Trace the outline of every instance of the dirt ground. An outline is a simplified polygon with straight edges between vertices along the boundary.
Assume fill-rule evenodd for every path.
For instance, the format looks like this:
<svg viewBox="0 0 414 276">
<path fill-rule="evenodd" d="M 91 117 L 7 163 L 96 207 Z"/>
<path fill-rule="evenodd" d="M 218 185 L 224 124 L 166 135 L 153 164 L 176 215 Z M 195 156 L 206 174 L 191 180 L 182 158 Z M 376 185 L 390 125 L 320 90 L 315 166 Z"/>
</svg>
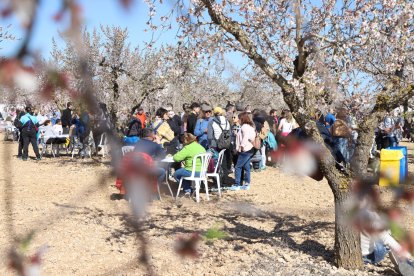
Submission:
<svg viewBox="0 0 414 276">
<path fill-rule="evenodd" d="M 264 171 L 252 174 L 251 191 L 225 192 L 220 200 L 216 194 L 211 195 L 211 199 L 208 203 L 202 193 L 199 205 L 190 199 L 182 199 L 176 202 L 163 193 L 163 201 L 154 201 L 149 209 L 149 215 L 145 225 L 145 235 L 148 240 L 149 262 L 156 275 L 360 275 L 373 274 L 396 275 L 390 262 L 386 261 L 379 267 L 368 266 L 362 271 L 347 271 L 333 266 L 334 222 L 333 196 L 325 180 L 317 182 L 309 178 L 300 178 L 282 173 L 279 169 L 269 168 Z M 42 275 L 145 275 L 145 271 L 138 259 L 140 244 L 137 240 L 133 228 L 128 224 L 129 204 L 124 200 L 110 200 L 111 195 L 117 191 L 114 178 L 108 175 L 109 169 L 108 160 L 96 159 L 45 158 L 39 162 L 32 160 L 26 162 L 16 159 L 17 143 L 0 141 L 0 155 L 11 161 L 11 167 L 6 167 L 4 158 L 0 163 L 0 176 L 2 203 L 0 230 L 0 276 L 13 274 L 7 268 L 6 255 L 11 235 L 7 230 L 4 198 L 7 190 L 12 193 L 9 199 L 12 204 L 13 223 L 16 237 L 23 237 L 34 230 L 34 236 L 27 252 L 32 253 L 43 244 L 48 246 L 42 266 Z M 226 239 L 210 242 L 200 241 L 199 246 L 200 257 L 193 259 L 183 259 L 175 253 L 174 246 L 178 237 L 186 237 L 195 232 L 202 232 L 217 224 L 229 235 Z M 413 144 L 404 144 L 409 146 L 409 172 L 414 173 Z M 405 218 L 406 227 L 413 228 L 413 216 Z M 5 171 L 12 174 L 12 182 L 8 178 Z M 385 197 L 390 192 L 384 190 Z M 174 193 L 177 187 L 173 185 Z"/>
</svg>

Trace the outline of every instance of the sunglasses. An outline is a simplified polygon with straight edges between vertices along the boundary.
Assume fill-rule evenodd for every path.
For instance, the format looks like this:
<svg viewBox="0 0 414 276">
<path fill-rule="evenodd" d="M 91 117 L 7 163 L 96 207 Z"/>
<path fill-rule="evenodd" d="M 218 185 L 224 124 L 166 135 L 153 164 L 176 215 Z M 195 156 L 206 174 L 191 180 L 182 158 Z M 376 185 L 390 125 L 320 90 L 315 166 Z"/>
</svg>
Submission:
<svg viewBox="0 0 414 276">
<path fill-rule="evenodd" d="M 206 113 L 211 113 L 213 111 L 209 110 L 207 111 L 204 112 Z"/>
</svg>

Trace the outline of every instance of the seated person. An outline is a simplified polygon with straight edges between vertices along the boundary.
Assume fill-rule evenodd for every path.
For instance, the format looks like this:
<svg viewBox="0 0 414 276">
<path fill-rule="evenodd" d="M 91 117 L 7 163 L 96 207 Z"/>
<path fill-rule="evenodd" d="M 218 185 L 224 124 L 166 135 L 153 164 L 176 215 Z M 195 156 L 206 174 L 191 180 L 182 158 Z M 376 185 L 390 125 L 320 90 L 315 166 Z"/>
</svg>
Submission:
<svg viewBox="0 0 414 276">
<path fill-rule="evenodd" d="M 40 130 L 43 134 L 45 144 L 46 143 L 54 143 L 54 139 L 57 134 L 51 124 L 51 120 L 45 120 L 42 127 L 40 127 Z"/>
<path fill-rule="evenodd" d="M 153 129 L 149 128 L 142 129 L 142 138 L 135 145 L 134 151 L 148 154 L 154 161 L 158 161 L 162 159 L 166 156 L 166 152 L 161 146 L 161 145 L 156 142 L 157 137 L 155 134 Z M 156 169 L 158 181 L 158 184 L 161 184 L 165 179 L 166 170 L 159 166 Z"/>
<path fill-rule="evenodd" d="M 368 263 L 376 265 L 382 261 L 386 257 L 387 253 L 390 253 L 390 257 L 395 266 L 397 266 L 397 270 L 404 276 L 409 275 L 414 275 L 414 269 L 413 258 L 408 252 L 404 251 L 400 244 L 392 237 L 390 231 L 383 231 L 378 234 L 374 235 L 362 231 L 360 237 L 361 235 L 361 249 L 363 257 L 364 263 Z M 375 212 L 371 211 L 367 208 L 365 220 L 371 222 L 371 226 L 375 228 L 376 222 L 380 221 L 380 216 Z"/>
<path fill-rule="evenodd" d="M 193 164 L 193 159 L 195 155 L 201 154 L 206 152 L 205 148 L 198 143 L 195 136 L 189 133 L 185 133 L 183 140 L 184 147 L 177 153 L 173 156 L 173 160 L 176 162 L 184 161 L 184 167 L 179 169 L 175 171 L 174 176 L 178 183 L 182 177 L 187 177 L 191 176 Z M 192 190 L 191 186 L 191 182 L 184 180 L 183 183 L 183 190 L 187 196 L 191 195 Z M 196 172 L 195 176 L 198 176 L 201 169 L 201 160 L 197 158 L 196 168 L 195 166 Z"/>
<path fill-rule="evenodd" d="M 53 127 L 54 132 L 58 134 L 59 135 L 61 135 L 63 133 L 63 129 L 61 120 L 59 119 L 57 119 L 56 122 L 55 126 L 54 124 Z"/>
</svg>

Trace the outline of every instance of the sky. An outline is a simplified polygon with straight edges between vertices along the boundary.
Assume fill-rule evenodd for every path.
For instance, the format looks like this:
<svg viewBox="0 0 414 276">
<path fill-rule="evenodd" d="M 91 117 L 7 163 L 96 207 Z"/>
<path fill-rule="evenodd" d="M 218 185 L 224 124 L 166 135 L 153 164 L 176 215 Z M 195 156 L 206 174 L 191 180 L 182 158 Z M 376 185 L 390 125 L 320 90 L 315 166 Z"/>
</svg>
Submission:
<svg viewBox="0 0 414 276">
<path fill-rule="evenodd" d="M 89 30 L 93 30 L 93 28 L 98 28 L 101 24 L 103 25 L 127 27 L 129 31 L 129 41 L 133 47 L 143 45 L 145 41 L 151 41 L 151 32 L 144 32 L 148 18 L 148 10 L 146 5 L 140 0 L 133 1 L 133 4 L 129 10 L 123 9 L 118 0 L 81 0 L 79 2 L 82 7 L 85 27 Z M 31 50 L 39 53 L 46 58 L 50 56 L 50 52 L 52 48 L 52 38 L 54 37 L 59 46 L 63 45 L 63 41 L 59 38 L 59 32 L 65 30 L 65 22 L 58 22 L 54 21 L 53 17 L 59 10 L 61 1 L 53 0 L 42 0 L 38 12 L 38 19 L 35 26 L 34 36 L 30 45 Z M 5 18 L 0 19 L 1 25 L 4 27 L 10 25 L 8 31 L 17 38 L 21 38 L 25 35 L 20 25 L 16 18 Z M 21 41 L 3 41 L 0 55 L 5 56 L 10 56 L 16 53 Z M 158 43 L 167 43 L 174 40 L 174 32 L 164 33 Z"/>
</svg>

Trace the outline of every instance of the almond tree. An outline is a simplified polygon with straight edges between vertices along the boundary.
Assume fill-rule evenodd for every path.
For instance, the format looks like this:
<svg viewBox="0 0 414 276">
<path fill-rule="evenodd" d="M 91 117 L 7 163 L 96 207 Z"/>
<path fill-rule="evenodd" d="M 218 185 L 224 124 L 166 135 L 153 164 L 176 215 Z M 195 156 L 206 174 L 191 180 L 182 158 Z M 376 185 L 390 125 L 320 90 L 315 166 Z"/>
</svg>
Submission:
<svg viewBox="0 0 414 276">
<path fill-rule="evenodd" d="M 235 51 L 242 53 L 251 63 L 262 71 L 280 90 L 286 103 L 301 126 L 306 126 L 305 130 L 312 140 L 324 147 L 323 142 L 311 118 L 315 111 L 332 104 L 342 105 L 347 103 L 358 109 L 359 135 L 350 171 L 342 172 L 336 168 L 334 158 L 325 147 L 326 154 L 319 160 L 319 166 L 328 182 L 334 196 L 335 204 L 335 257 L 337 265 L 348 269 L 361 268 L 362 264 L 359 233 L 350 225 L 343 223 L 344 205 L 350 194 L 350 184 L 353 177 L 366 173 L 374 127 L 384 111 L 393 109 L 412 97 L 414 93 L 411 79 L 395 77 L 395 73 L 403 69 L 406 75 L 413 75 L 412 69 L 406 64 L 412 55 L 413 39 L 413 2 L 409 0 L 348 0 L 342 1 L 328 0 L 324 1 L 296 0 L 255 1 L 251 0 L 192 0 L 179 2 L 173 7 L 187 8 L 187 13 L 179 12 L 174 20 L 178 21 L 180 28 L 178 39 L 184 43 L 193 44 L 199 47 L 198 53 L 208 55 L 214 50 L 221 53 Z M 152 17 L 156 15 L 157 1 L 148 1 Z M 151 19 L 149 23 L 154 30 L 164 26 L 154 26 Z"/>
</svg>

